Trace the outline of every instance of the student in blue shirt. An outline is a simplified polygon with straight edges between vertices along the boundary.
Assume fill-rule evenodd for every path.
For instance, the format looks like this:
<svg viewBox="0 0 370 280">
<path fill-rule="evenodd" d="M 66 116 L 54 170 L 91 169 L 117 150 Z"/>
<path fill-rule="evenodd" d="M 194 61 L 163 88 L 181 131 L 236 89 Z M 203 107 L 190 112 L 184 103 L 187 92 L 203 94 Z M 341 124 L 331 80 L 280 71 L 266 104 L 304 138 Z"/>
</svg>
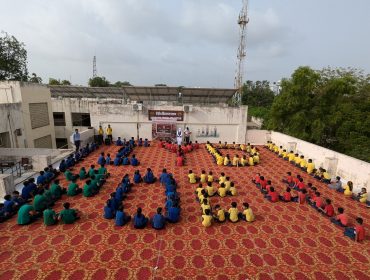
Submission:
<svg viewBox="0 0 370 280">
<path fill-rule="evenodd" d="M 165 184 L 165 180 L 168 178 L 169 174 L 168 174 L 166 169 L 163 169 L 161 174 L 159 178 L 161 184 L 163 185 Z"/>
<path fill-rule="evenodd" d="M 47 182 L 50 182 L 55 176 L 53 172 L 48 168 L 50 167 L 46 167 L 45 169 L 44 167 L 44 175 L 46 179 Z"/>
<path fill-rule="evenodd" d="M 78 151 L 76 152 L 75 152 L 74 156 L 75 162 L 79 162 L 80 161 L 82 157 L 80 152 Z"/>
<path fill-rule="evenodd" d="M 60 163 L 59 167 L 59 171 L 63 173 L 65 172 L 67 168 L 66 161 L 63 159 Z"/>
<path fill-rule="evenodd" d="M 116 140 L 116 146 L 123 146 L 123 141 L 122 143 L 121 137 L 117 137 L 119 138 Z"/>
<path fill-rule="evenodd" d="M 69 168 L 70 168 L 74 166 L 75 165 L 75 161 L 73 157 L 73 155 L 72 155 L 68 156 L 66 163 L 68 169 Z"/>
<path fill-rule="evenodd" d="M 40 171 L 40 175 L 38 176 L 36 181 L 37 185 L 44 185 L 47 181 L 45 176 L 44 171 Z"/>
<path fill-rule="evenodd" d="M 130 141 L 129 139 L 129 144 L 131 148 L 135 147 L 136 146 L 135 142 L 134 137 L 131 137 Z"/>
<path fill-rule="evenodd" d="M 121 157 L 118 156 L 118 153 L 115 158 L 113 163 L 115 167 L 116 166 L 119 166 L 121 163 Z"/>
<path fill-rule="evenodd" d="M 128 193 L 131 189 L 132 184 L 130 182 L 129 175 L 127 174 L 125 174 L 122 180 L 121 185 L 123 189 L 124 193 Z"/>
<path fill-rule="evenodd" d="M 106 164 L 104 163 L 106 162 L 104 152 L 102 152 L 98 159 L 97 163 L 100 165 Z"/>
<path fill-rule="evenodd" d="M 144 182 L 148 184 L 151 184 L 155 182 L 157 178 L 156 179 L 151 169 L 149 168 L 147 168 L 147 171 L 144 177 Z"/>
<path fill-rule="evenodd" d="M 139 170 L 136 170 L 134 174 L 134 178 L 133 179 L 135 184 L 138 184 L 142 182 L 143 180 Z"/>
<path fill-rule="evenodd" d="M 124 156 L 122 160 L 122 165 L 130 165 L 130 161 L 128 157 L 126 156 Z"/>
<path fill-rule="evenodd" d="M 139 161 L 137 159 L 135 155 L 132 155 L 131 161 L 131 165 L 134 166 L 138 166 L 139 165 Z"/>
<path fill-rule="evenodd" d="M 180 215 L 180 209 L 177 203 L 173 203 L 173 204 L 167 211 L 166 220 L 171 223 L 175 223 L 179 221 Z"/>
<path fill-rule="evenodd" d="M 158 208 L 157 209 L 157 214 L 154 215 L 152 219 L 152 227 L 157 230 L 164 229 L 165 225 L 165 218 L 162 214 L 162 208 L 160 207 Z"/>
<path fill-rule="evenodd" d="M 147 138 L 144 140 L 144 147 L 149 147 L 150 145 Z"/>
<path fill-rule="evenodd" d="M 109 165 L 111 164 L 111 158 L 110 153 L 108 153 L 106 159 L 106 164 Z"/>
<path fill-rule="evenodd" d="M 147 219 L 143 213 L 142 215 L 142 209 L 140 206 L 138 209 L 137 207 L 137 212 L 134 217 L 133 221 L 134 225 L 134 228 L 138 229 L 142 229 L 145 228 L 148 222 L 148 217 Z"/>
<path fill-rule="evenodd" d="M 5 195 L 4 198 L 4 206 L 5 212 L 10 213 L 8 214 L 12 215 L 16 212 L 17 208 L 18 208 L 13 200 L 12 201 L 11 195 Z"/>
<path fill-rule="evenodd" d="M 34 182 L 34 178 L 32 178 L 29 180 L 24 182 L 23 185 L 24 185 L 21 192 L 21 195 L 23 199 L 27 200 L 33 197 L 34 196 L 37 189 L 37 188 L 36 184 L 32 183 Z"/>
<path fill-rule="evenodd" d="M 121 202 L 125 197 L 125 195 L 123 187 L 122 188 L 121 183 L 116 189 L 115 196 L 115 200 Z"/>
<path fill-rule="evenodd" d="M 115 225 L 118 226 L 123 226 L 128 223 L 131 219 L 131 216 L 127 215 L 123 210 L 123 205 L 120 205 L 116 213 L 115 221 Z"/>
<path fill-rule="evenodd" d="M 110 199 L 106 201 L 106 205 L 104 207 L 104 218 L 107 219 L 113 219 L 115 216 L 115 211 L 111 205 L 111 201 Z"/>
<path fill-rule="evenodd" d="M 12 195 L 12 199 L 17 206 L 19 207 L 26 203 L 27 201 L 21 197 L 18 191 L 13 191 Z"/>
<path fill-rule="evenodd" d="M 165 194 L 166 196 L 170 196 L 175 194 L 176 190 L 176 186 L 172 184 L 168 184 L 167 186 L 166 184 Z"/>
<path fill-rule="evenodd" d="M 143 142 L 142 138 L 139 138 L 138 143 L 139 148 L 140 147 L 143 146 Z"/>
</svg>

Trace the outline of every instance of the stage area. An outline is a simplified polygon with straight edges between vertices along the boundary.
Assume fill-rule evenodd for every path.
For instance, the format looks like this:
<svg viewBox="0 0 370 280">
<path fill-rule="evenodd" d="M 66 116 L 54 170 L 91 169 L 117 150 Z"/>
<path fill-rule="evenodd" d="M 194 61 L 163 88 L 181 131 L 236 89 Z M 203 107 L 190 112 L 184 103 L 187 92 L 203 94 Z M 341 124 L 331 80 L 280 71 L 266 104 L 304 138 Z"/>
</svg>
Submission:
<svg viewBox="0 0 370 280">
<path fill-rule="evenodd" d="M 202 144 L 200 149 L 186 155 L 188 164 L 183 167 L 175 167 L 175 154 L 156 146 L 135 148 L 134 153 L 142 164 L 137 168 L 108 166 L 108 170 L 112 175 L 97 196 L 87 199 L 80 195 L 71 199 L 64 196 L 54 207 L 57 211 L 61 210 L 62 203 L 69 201 L 72 207 L 81 210 L 81 219 L 72 225 L 60 225 L 45 227 L 40 220 L 29 226 L 17 226 L 16 216 L 0 225 L 0 279 L 146 279 L 243 279 L 369 279 L 370 271 L 370 213 L 365 206 L 331 190 L 260 146 L 261 164 L 255 167 L 217 167 Z M 114 227 L 114 222 L 103 218 L 103 205 L 126 172 L 132 177 L 135 169 L 139 169 L 143 175 L 147 167 L 151 168 L 158 177 L 163 167 L 172 173 L 179 184 L 182 212 L 179 224 L 170 224 L 164 231 L 156 231 L 149 227 L 143 230 L 134 229 L 131 224 L 120 228 Z M 287 171 L 302 175 L 306 182 L 312 182 L 324 196 L 332 198 L 335 209 L 341 205 L 349 215 L 352 225 L 356 216 L 363 217 L 367 233 L 366 241 L 357 243 L 343 236 L 343 230 L 332 223 L 309 206 L 296 203 L 268 202 L 250 180 L 257 171 L 272 181 L 281 193 L 285 185 L 280 181 Z M 245 222 L 216 224 L 206 230 L 201 223 L 201 213 L 199 203 L 195 201 L 195 185 L 188 184 L 187 172 L 190 168 L 199 176 L 201 169 L 212 170 L 216 178 L 223 171 L 236 183 L 239 193 L 237 197 L 212 198 L 211 203 L 217 202 L 228 209 L 232 201 L 237 201 L 240 208 L 243 202 L 248 202 L 256 215 L 256 221 L 250 224 Z M 125 211 L 132 215 L 138 206 L 143 207 L 144 214 L 152 216 L 157 207 L 164 206 L 164 191 L 158 182 L 154 185 L 135 185 L 124 202 Z M 118 147 L 111 146 L 101 148 L 75 167 L 75 172 L 82 166 L 88 167 L 96 162 L 100 151 L 110 152 L 113 157 Z M 63 175 L 62 186 L 68 186 Z"/>
</svg>

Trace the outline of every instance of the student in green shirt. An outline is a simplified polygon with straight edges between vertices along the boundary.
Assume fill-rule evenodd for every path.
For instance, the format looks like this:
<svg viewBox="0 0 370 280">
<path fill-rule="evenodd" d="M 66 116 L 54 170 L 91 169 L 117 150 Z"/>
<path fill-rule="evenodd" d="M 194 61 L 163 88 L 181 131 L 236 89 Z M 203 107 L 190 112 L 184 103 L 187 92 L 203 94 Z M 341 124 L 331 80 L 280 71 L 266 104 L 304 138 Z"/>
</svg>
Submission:
<svg viewBox="0 0 370 280">
<path fill-rule="evenodd" d="M 56 224 L 58 220 L 57 219 L 57 215 L 55 211 L 49 206 L 45 211 L 44 209 L 43 216 L 44 223 L 46 226 L 50 226 Z"/>
<path fill-rule="evenodd" d="M 76 182 L 76 179 L 75 179 L 69 184 L 67 192 L 68 197 L 69 196 L 74 196 L 82 192 L 82 188 L 81 190 Z"/>
<path fill-rule="evenodd" d="M 107 173 L 107 169 L 104 164 L 102 164 L 98 171 L 98 174 L 102 175 L 106 175 Z"/>
<path fill-rule="evenodd" d="M 60 184 L 59 186 L 59 181 L 57 178 L 53 183 L 50 188 L 50 191 L 54 199 L 56 200 L 61 198 L 63 193 L 65 193 L 65 189 L 61 188 Z"/>
<path fill-rule="evenodd" d="M 71 224 L 75 222 L 79 218 L 77 210 L 73 209 L 70 209 L 70 203 L 67 202 L 63 204 L 64 209 L 60 212 L 59 217 L 59 219 L 62 223 L 67 224 Z"/>
<path fill-rule="evenodd" d="M 20 225 L 26 225 L 32 223 L 38 216 L 34 210 L 34 208 L 33 206 L 28 204 L 23 204 L 18 211 L 17 224 Z"/>
<path fill-rule="evenodd" d="M 91 165 L 88 173 L 90 178 L 92 176 L 95 174 L 95 166 L 93 165 Z"/>
<path fill-rule="evenodd" d="M 33 207 L 36 212 L 41 212 L 45 209 L 46 209 L 48 205 L 46 197 L 43 194 L 44 191 L 42 190 L 40 190 L 38 194 L 34 197 L 33 203 Z"/>
<path fill-rule="evenodd" d="M 79 178 L 82 180 L 86 178 L 88 175 L 86 171 L 85 167 L 81 167 L 79 174 Z"/>
<path fill-rule="evenodd" d="M 68 168 L 64 173 L 65 177 L 68 181 L 72 181 L 74 178 L 78 178 L 78 175 L 74 175 Z"/>
<path fill-rule="evenodd" d="M 85 197 L 89 197 L 93 196 L 96 192 L 92 186 L 91 181 L 92 180 L 87 180 L 85 183 L 85 184 L 83 188 L 83 196 Z"/>
</svg>

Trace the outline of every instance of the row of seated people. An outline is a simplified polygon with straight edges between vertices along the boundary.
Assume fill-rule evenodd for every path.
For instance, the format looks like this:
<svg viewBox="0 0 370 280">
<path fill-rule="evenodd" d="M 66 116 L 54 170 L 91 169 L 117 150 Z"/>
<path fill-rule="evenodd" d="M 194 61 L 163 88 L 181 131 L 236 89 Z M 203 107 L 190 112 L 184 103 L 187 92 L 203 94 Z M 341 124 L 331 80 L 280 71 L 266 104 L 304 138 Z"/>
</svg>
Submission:
<svg viewBox="0 0 370 280">
<path fill-rule="evenodd" d="M 218 182 L 220 187 L 216 188 L 213 184 L 213 180 L 212 171 L 209 172 L 207 183 L 203 178 L 204 175 L 206 175 L 204 170 L 202 171 L 201 178 L 196 178 L 193 172 L 190 170 L 188 175 L 190 184 L 194 184 L 194 179 L 195 183 L 200 182 L 198 186 L 195 191 L 197 195 L 199 200 L 217 195 L 221 197 L 224 197 L 228 195 L 234 196 L 237 195 L 237 189 L 235 186 L 234 182 L 230 181 L 230 177 L 227 176 L 222 172 Z M 202 185 L 205 184 L 205 187 Z"/>
<path fill-rule="evenodd" d="M 99 145 L 94 142 L 90 144 L 88 142 L 85 147 L 80 149 L 79 151 L 75 152 L 64 159 L 60 162 L 59 167 L 59 172 L 60 172 L 64 173 L 68 168 L 72 168 L 77 163 L 81 161 L 85 158 L 91 153 L 99 148 Z"/>
<path fill-rule="evenodd" d="M 279 147 L 270 141 L 268 141 L 265 147 L 277 154 L 280 157 L 301 169 L 301 170 L 306 172 L 314 178 L 327 184 L 330 189 L 335 190 L 342 193 L 346 196 L 351 197 L 356 200 L 367 204 L 370 208 L 370 201 L 366 200 L 368 196 L 366 188 L 362 188 L 360 192 L 356 195 L 353 194 L 353 182 L 348 180 L 344 188 L 340 177 L 331 178 L 331 176 L 325 168 L 320 167 L 316 169 L 312 159 L 305 160 L 304 155 L 300 155 L 291 151 L 289 153 L 281 146 Z"/>
<path fill-rule="evenodd" d="M 180 145 L 178 145 L 178 144 L 169 140 L 168 141 L 164 141 L 160 140 L 159 145 L 160 148 L 163 148 L 177 154 L 184 154 L 189 153 L 194 150 L 199 149 L 199 144 L 196 140 L 194 144 L 193 144 L 191 140 L 188 144 Z"/>
<path fill-rule="evenodd" d="M 117 153 L 115 158 L 113 161 L 111 158 L 110 152 L 109 154 L 108 152 L 106 157 L 104 152 L 102 152 L 99 157 L 97 161 L 98 164 L 115 165 L 113 166 L 125 165 L 138 166 L 140 163 L 136 157 L 136 156 L 134 153 L 129 159 L 128 155 L 122 155 L 122 157 L 120 153 Z"/>
<path fill-rule="evenodd" d="M 284 193 L 280 196 L 279 194 L 272 185 L 271 180 L 266 179 L 258 173 L 254 179 L 252 180 L 265 196 L 265 198 L 272 202 L 278 202 L 279 200 L 285 202 L 297 202 L 304 205 L 306 202 L 311 206 L 324 215 L 330 218 L 332 222 L 338 225 L 344 226 L 348 226 L 348 218 L 344 213 L 344 209 L 341 207 L 338 208 L 338 215 L 335 217 L 335 211 L 330 198 L 326 198 L 325 201 L 321 196 L 320 192 L 317 191 L 317 188 L 312 185 L 312 183 L 305 184 L 302 177 L 297 174 L 297 180 L 292 180 L 290 173 L 288 171 L 288 176 L 282 180 L 282 181 L 288 185 Z M 365 236 L 362 224 L 363 221 L 361 217 L 356 218 L 357 224 L 355 228 L 346 227 L 345 233 L 347 236 L 354 237 L 358 241 L 362 241 Z M 298 192 L 298 196 L 291 196 L 291 188 Z M 357 236 L 352 236 L 351 234 L 356 227 Z"/>
<path fill-rule="evenodd" d="M 256 151 L 250 153 L 247 159 L 247 155 L 243 155 L 240 159 L 239 155 L 235 155 L 232 160 L 229 155 L 223 156 L 222 155 L 218 149 L 214 147 L 211 143 L 207 142 L 206 147 L 207 151 L 211 154 L 214 159 L 215 163 L 220 166 L 252 166 L 257 165 L 260 161 L 259 152 L 254 148 L 252 148 Z"/>
<path fill-rule="evenodd" d="M 218 144 L 214 144 L 215 148 L 220 149 L 231 149 L 240 150 L 251 154 L 255 154 L 258 151 L 256 147 L 255 147 L 249 143 L 245 144 L 236 144 L 234 141 L 232 144 L 228 144 L 228 142 L 227 141 L 223 143 L 220 141 L 219 140 Z"/>
<path fill-rule="evenodd" d="M 150 144 L 147 138 L 144 139 L 144 142 L 142 138 L 139 138 L 137 141 L 137 143 L 134 139 L 134 137 L 131 137 L 131 139 L 127 141 L 125 138 L 121 139 L 121 137 L 118 137 L 117 141 L 116 139 L 116 146 L 124 146 L 128 145 L 132 147 L 132 148 L 137 146 L 142 147 L 149 147 L 150 145 Z"/>
</svg>

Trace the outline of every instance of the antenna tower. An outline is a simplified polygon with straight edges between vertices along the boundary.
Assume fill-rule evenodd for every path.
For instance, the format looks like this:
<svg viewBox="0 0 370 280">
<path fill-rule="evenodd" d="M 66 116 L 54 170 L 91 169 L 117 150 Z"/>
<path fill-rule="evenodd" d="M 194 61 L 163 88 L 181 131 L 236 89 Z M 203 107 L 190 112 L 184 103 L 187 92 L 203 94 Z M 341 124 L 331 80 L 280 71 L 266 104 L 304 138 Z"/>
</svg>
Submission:
<svg viewBox="0 0 370 280">
<path fill-rule="evenodd" d="M 96 60 L 96 56 L 94 56 L 93 59 L 93 78 L 97 77 L 97 73 Z"/>
<path fill-rule="evenodd" d="M 247 12 L 248 8 L 248 0 L 242 0 L 242 5 L 243 5 L 238 18 L 238 24 L 240 28 L 239 35 L 239 45 L 237 53 L 237 66 L 234 84 L 236 91 L 234 98 L 234 102 L 239 105 L 241 102 L 241 98 L 243 82 L 243 76 L 245 72 L 246 47 L 246 28 L 249 21 Z"/>
</svg>

